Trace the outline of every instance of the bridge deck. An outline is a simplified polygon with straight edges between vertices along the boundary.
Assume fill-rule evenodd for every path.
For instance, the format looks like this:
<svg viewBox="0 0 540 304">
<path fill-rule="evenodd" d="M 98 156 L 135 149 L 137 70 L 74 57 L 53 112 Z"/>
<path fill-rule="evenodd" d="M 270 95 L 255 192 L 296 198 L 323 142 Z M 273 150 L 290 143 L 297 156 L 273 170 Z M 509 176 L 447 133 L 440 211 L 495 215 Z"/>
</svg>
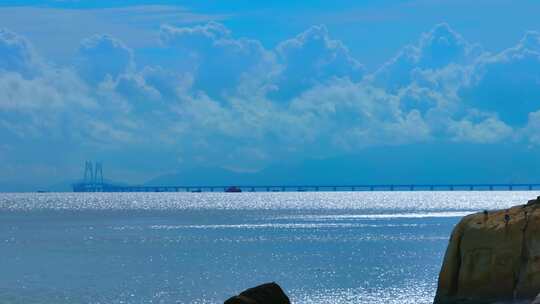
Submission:
<svg viewBox="0 0 540 304">
<path fill-rule="evenodd" d="M 492 184 L 371 184 L 349 185 L 251 185 L 235 186 L 243 192 L 292 192 L 315 191 L 459 191 L 486 191 L 505 190 L 509 191 L 522 190 L 540 190 L 540 184 L 530 183 L 519 183 L 513 184 L 496 183 Z M 231 186 L 124 186 L 108 184 L 90 184 L 80 183 L 73 186 L 73 192 L 226 192 Z"/>
</svg>

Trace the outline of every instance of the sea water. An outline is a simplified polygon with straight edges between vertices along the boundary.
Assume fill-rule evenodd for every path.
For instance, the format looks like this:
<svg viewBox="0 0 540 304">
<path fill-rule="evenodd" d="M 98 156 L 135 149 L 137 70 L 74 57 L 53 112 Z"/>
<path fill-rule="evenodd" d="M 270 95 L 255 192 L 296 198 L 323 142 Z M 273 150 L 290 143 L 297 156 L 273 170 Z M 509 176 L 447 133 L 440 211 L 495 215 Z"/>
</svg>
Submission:
<svg viewBox="0 0 540 304">
<path fill-rule="evenodd" d="M 384 304 L 395 303 L 431 303 L 436 290 L 437 277 L 452 228 L 463 215 L 487 209 L 499 209 L 522 203 L 537 196 L 539 192 L 333 192 L 235 193 L 57 193 L 0 194 L 0 303 L 222 303 L 227 298 L 247 288 L 269 281 L 279 282 L 295 304 L 348 303 Z"/>
</svg>

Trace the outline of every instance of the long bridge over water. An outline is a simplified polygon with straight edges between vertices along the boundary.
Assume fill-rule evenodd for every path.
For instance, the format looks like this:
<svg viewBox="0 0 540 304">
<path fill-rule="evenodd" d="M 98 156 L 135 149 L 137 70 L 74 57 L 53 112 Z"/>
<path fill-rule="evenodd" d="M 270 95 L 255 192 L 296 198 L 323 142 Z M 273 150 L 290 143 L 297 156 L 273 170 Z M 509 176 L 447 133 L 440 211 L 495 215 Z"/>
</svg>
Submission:
<svg viewBox="0 0 540 304">
<path fill-rule="evenodd" d="M 348 185 L 247 185 L 233 186 L 239 191 L 231 191 L 232 186 L 156 186 L 136 185 L 132 186 L 105 184 L 78 184 L 74 185 L 74 192 L 294 192 L 317 191 L 499 191 L 540 190 L 540 184 L 370 184 Z"/>
<path fill-rule="evenodd" d="M 188 185 L 122 185 L 104 182 L 103 175 L 102 164 L 96 163 L 94 167 L 91 162 L 86 162 L 84 180 L 73 185 L 73 192 L 294 192 L 317 191 L 516 191 L 521 190 L 525 191 L 536 190 L 540 190 L 540 183 L 479 183 L 437 184 L 362 184 L 340 185 L 272 185 Z"/>
</svg>

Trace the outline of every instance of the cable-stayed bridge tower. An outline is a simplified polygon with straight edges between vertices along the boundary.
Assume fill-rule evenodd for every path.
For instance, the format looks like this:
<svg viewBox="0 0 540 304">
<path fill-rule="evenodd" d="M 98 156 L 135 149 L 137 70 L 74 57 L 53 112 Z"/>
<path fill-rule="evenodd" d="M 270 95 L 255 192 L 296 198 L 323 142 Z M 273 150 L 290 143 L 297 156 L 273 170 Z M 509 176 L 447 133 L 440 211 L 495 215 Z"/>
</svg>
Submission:
<svg viewBox="0 0 540 304">
<path fill-rule="evenodd" d="M 91 161 L 86 161 L 85 164 L 84 175 L 82 181 L 73 185 L 73 190 L 76 192 L 102 192 L 107 190 L 111 186 L 104 183 L 103 170 L 103 166 L 101 162 L 97 162 L 96 161 L 94 165 Z"/>
<path fill-rule="evenodd" d="M 93 166 L 92 162 L 88 161 L 86 161 L 85 163 L 84 180 L 83 178 L 84 183 L 88 184 L 92 184 L 94 181 L 94 177 Z"/>
<path fill-rule="evenodd" d="M 95 168 L 94 175 L 94 184 L 97 185 L 103 185 L 104 183 L 103 174 L 103 170 L 102 163 L 100 162 L 96 162 L 95 165 L 94 170 Z"/>
</svg>

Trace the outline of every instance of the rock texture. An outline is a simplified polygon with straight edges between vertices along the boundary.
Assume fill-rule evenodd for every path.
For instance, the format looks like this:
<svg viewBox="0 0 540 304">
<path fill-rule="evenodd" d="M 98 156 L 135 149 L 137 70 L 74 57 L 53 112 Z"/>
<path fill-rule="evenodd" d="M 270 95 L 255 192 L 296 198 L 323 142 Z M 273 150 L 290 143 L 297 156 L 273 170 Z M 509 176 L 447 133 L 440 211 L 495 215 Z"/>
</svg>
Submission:
<svg viewBox="0 0 540 304">
<path fill-rule="evenodd" d="M 439 278 L 435 304 L 473 303 L 477 304 L 484 303 L 523 301 L 527 300 L 529 304 L 540 293 L 540 209 L 540 198 L 529 201 L 527 205 L 516 206 L 506 210 L 478 213 L 464 217 L 453 230 L 445 256 Z"/>
<path fill-rule="evenodd" d="M 252 288 L 246 290 L 239 295 L 231 298 L 227 300 L 224 304 L 291 304 L 289 299 L 279 285 L 273 282 L 272 283 L 268 283 Z"/>
<path fill-rule="evenodd" d="M 533 304 L 540 304 L 540 295 L 536 295 L 538 296 L 530 303 Z"/>
</svg>

